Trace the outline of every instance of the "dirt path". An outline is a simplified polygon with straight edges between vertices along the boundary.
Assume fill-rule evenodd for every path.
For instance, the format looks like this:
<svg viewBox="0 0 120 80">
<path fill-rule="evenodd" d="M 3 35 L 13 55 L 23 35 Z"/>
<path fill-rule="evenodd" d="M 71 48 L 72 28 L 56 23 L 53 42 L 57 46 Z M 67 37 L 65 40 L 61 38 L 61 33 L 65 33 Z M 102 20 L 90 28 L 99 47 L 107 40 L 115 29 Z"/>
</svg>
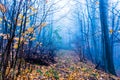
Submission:
<svg viewBox="0 0 120 80">
<path fill-rule="evenodd" d="M 76 63 L 77 62 L 79 62 L 79 58 L 78 54 L 71 50 L 59 50 L 56 55 L 56 58 L 60 58 L 58 59 L 56 59 L 56 61 L 60 59 L 65 61 L 71 60 L 72 61 Z"/>
<path fill-rule="evenodd" d="M 79 57 L 74 51 L 68 50 L 58 50 L 55 59 L 56 63 L 55 64 L 51 64 L 50 66 L 32 65 L 30 65 L 35 67 L 30 67 L 31 70 L 27 70 L 29 69 L 23 71 L 22 73 L 21 71 L 21 75 L 20 75 L 18 80 L 116 80 L 120 80 L 120 79 L 112 75 L 105 73 L 105 72 L 94 69 L 95 65 L 89 62 L 85 63 L 79 61 Z M 24 79 L 23 78 L 24 76 Z"/>
</svg>

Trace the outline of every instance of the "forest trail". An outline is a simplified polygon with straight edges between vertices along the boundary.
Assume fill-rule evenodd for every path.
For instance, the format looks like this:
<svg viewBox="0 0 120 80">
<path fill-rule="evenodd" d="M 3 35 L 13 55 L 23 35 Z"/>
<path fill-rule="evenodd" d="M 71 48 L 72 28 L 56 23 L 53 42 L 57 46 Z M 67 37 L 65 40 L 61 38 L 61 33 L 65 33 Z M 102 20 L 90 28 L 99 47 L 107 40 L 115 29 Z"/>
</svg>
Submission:
<svg viewBox="0 0 120 80">
<path fill-rule="evenodd" d="M 55 59 L 56 63 L 52 64 L 51 64 L 48 66 L 34 64 L 30 64 L 30 68 L 28 69 L 24 69 L 21 73 L 17 79 L 18 80 L 120 80 L 120 79 L 112 75 L 106 73 L 102 71 L 98 70 L 95 69 L 95 65 L 88 61 L 84 63 L 85 62 L 80 62 L 79 60 L 79 56 L 74 51 L 70 50 L 58 50 Z"/>
<path fill-rule="evenodd" d="M 58 51 L 56 55 L 56 58 L 60 58 L 62 60 L 66 61 L 69 60 L 70 60 L 76 63 L 79 62 L 79 56 L 75 51 L 71 50 L 66 50 L 62 49 Z M 57 61 L 55 62 L 59 62 L 57 60 L 60 60 L 58 59 L 55 60 Z"/>
</svg>

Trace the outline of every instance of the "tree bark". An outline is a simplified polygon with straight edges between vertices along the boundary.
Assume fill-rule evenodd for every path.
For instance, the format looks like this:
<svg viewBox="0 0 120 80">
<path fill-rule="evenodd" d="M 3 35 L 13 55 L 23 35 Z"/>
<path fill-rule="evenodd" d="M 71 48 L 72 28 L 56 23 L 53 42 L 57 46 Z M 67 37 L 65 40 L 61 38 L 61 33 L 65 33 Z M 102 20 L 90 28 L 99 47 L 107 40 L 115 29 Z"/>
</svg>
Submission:
<svg viewBox="0 0 120 80">
<path fill-rule="evenodd" d="M 102 32 L 103 44 L 103 48 L 104 52 L 103 50 L 104 54 L 103 52 L 104 58 L 104 63 L 106 71 L 106 72 L 110 73 L 114 75 L 116 75 L 115 69 L 114 66 L 113 57 L 113 53 L 111 47 L 112 46 L 110 42 L 109 33 L 108 26 L 109 28 L 108 23 L 108 8 L 107 10 L 108 6 L 108 0 L 99 0 L 100 2 L 99 11 L 100 9 L 100 14 L 101 28 Z"/>
</svg>

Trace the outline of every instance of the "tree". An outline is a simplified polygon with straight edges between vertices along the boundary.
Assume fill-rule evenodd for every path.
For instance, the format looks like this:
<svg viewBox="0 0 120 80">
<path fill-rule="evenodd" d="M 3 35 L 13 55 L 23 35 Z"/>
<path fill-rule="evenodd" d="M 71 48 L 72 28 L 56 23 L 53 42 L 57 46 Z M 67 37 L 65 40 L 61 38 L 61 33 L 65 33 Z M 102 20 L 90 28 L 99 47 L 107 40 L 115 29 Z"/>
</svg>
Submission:
<svg viewBox="0 0 120 80">
<path fill-rule="evenodd" d="M 0 25 L 2 28 L 2 30 L 0 32 L 0 45 L 2 45 L 0 49 L 2 57 L 0 58 L 2 58 L 0 62 L 1 63 L 0 68 L 0 70 L 2 74 L 1 76 L 0 74 L 1 80 L 5 80 L 8 78 L 8 74 L 6 74 L 6 71 L 11 71 L 9 70 L 13 69 L 13 72 L 11 72 L 15 75 L 12 75 L 12 79 L 14 79 L 14 77 L 19 75 L 20 71 L 20 69 L 22 66 L 27 67 L 21 62 L 24 61 L 23 56 L 27 53 L 32 53 L 31 49 L 33 49 L 37 47 L 35 46 L 40 46 L 41 44 L 39 41 L 39 39 L 35 39 L 42 33 L 40 33 L 43 28 L 47 26 L 46 20 L 48 16 L 49 14 L 50 16 L 51 9 L 55 3 L 56 2 L 50 3 L 52 4 L 48 4 L 47 5 L 48 1 L 46 3 L 46 0 L 42 1 L 43 0 L 20 0 L 18 1 L 14 0 L 10 0 L 11 5 L 10 3 L 9 5 L 9 1 L 3 0 L 4 1 L 0 1 L 0 14 L 3 16 L 0 16 L 1 21 Z M 15 73 L 16 68 L 18 70 L 16 74 Z M 47 37 L 46 35 L 45 37 Z M 10 7 L 7 7 L 8 6 Z"/>
<path fill-rule="evenodd" d="M 111 46 L 109 35 L 109 33 L 108 26 L 109 28 L 108 23 L 108 0 L 99 0 L 100 2 L 100 8 L 99 6 L 100 14 L 101 25 L 102 35 L 102 39 L 103 45 L 102 43 L 103 47 L 103 50 L 104 54 L 103 52 L 104 56 L 103 55 L 104 59 L 103 58 L 105 67 L 106 72 L 110 73 L 114 75 L 116 75 L 113 61 L 113 51 L 112 53 L 111 49 L 112 51 Z"/>
</svg>

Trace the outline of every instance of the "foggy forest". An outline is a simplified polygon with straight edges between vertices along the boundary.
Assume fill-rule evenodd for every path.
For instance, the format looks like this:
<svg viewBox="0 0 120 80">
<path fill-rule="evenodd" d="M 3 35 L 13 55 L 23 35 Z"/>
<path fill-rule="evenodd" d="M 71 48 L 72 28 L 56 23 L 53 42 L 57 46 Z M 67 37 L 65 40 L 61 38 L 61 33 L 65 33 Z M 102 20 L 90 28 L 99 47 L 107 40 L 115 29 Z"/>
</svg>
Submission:
<svg viewBox="0 0 120 80">
<path fill-rule="evenodd" d="M 120 0 L 0 0 L 0 80 L 120 80 L 120 22 Z"/>
</svg>

